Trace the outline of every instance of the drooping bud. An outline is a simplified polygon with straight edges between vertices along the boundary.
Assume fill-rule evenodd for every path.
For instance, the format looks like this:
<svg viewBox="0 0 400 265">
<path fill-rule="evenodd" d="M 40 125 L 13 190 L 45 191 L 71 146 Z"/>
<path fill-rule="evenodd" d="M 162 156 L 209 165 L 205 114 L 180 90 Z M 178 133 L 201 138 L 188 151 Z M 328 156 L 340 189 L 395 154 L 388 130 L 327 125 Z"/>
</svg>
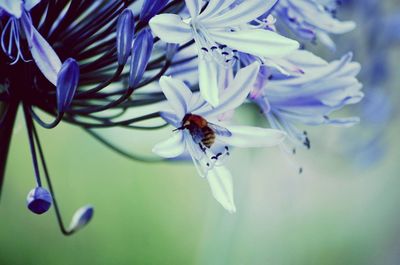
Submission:
<svg viewBox="0 0 400 265">
<path fill-rule="evenodd" d="M 139 32 L 135 38 L 132 50 L 131 63 L 130 68 L 129 87 L 133 88 L 139 83 L 142 78 L 150 58 L 152 53 L 153 45 L 153 37 L 151 31 L 147 28 Z"/>
<path fill-rule="evenodd" d="M 42 214 L 48 211 L 48 210 L 51 206 L 52 202 L 52 198 L 49 192 L 45 189 L 41 187 L 36 187 L 29 192 L 27 198 L 27 206 L 29 210 L 36 214 Z"/>
<path fill-rule="evenodd" d="M 69 229 L 71 232 L 75 232 L 81 229 L 89 223 L 93 216 L 93 214 L 94 210 L 92 206 L 88 205 L 87 205 L 83 207 L 82 207 L 76 211 L 72 219 L 70 224 Z"/>
<path fill-rule="evenodd" d="M 142 8 L 140 14 L 140 18 L 141 22 L 145 22 L 146 23 L 162 9 L 168 2 L 168 0 L 145 0 L 142 6 Z"/>
<path fill-rule="evenodd" d="M 117 45 L 118 65 L 125 65 L 130 54 L 133 40 L 134 32 L 134 16 L 132 10 L 127 9 L 119 16 L 117 24 Z"/>
<path fill-rule="evenodd" d="M 79 69 L 79 64 L 72 58 L 68 58 L 63 64 L 58 74 L 57 81 L 57 108 L 59 113 L 61 113 L 68 109 L 71 104 L 77 88 L 78 86 L 80 72 Z"/>
</svg>

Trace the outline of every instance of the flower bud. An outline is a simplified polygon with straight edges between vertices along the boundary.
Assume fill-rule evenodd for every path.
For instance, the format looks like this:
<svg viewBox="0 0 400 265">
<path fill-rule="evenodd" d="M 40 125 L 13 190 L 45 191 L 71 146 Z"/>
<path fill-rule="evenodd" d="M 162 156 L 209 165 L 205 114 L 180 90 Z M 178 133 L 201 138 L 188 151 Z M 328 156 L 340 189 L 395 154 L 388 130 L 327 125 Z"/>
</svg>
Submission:
<svg viewBox="0 0 400 265">
<path fill-rule="evenodd" d="M 27 206 L 33 213 L 38 214 L 42 214 L 48 211 L 52 203 L 52 198 L 49 192 L 45 189 L 41 187 L 36 187 L 29 192 L 27 198 Z"/>
<path fill-rule="evenodd" d="M 130 68 L 129 87 L 133 88 L 139 83 L 142 78 L 150 58 L 152 53 L 153 45 L 153 37 L 151 31 L 147 28 L 139 32 L 135 38 L 132 50 L 131 63 Z"/>
<path fill-rule="evenodd" d="M 125 65 L 130 54 L 133 39 L 134 31 L 134 16 L 132 10 L 127 9 L 119 16 L 117 24 L 117 45 L 118 65 Z"/>
<path fill-rule="evenodd" d="M 70 231 L 76 232 L 76 231 L 81 229 L 89 223 L 93 216 L 93 214 L 94 210 L 92 206 L 88 205 L 87 205 L 83 207 L 82 207 L 76 211 L 71 221 L 69 228 Z"/>
<path fill-rule="evenodd" d="M 142 8 L 140 14 L 140 20 L 143 22 L 147 22 L 161 10 L 167 4 L 168 0 L 145 0 L 142 6 Z"/>
<path fill-rule="evenodd" d="M 78 63 L 72 58 L 68 58 L 63 64 L 57 78 L 57 107 L 59 113 L 63 112 L 68 109 L 71 104 L 77 88 L 78 86 L 80 72 Z"/>
</svg>

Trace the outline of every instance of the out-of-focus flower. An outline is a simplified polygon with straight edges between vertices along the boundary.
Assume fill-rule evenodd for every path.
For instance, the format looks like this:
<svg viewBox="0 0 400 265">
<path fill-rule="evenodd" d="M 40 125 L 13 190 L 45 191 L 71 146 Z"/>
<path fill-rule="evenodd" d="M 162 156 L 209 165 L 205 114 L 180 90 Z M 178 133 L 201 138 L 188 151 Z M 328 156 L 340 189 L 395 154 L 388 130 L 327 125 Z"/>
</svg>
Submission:
<svg viewBox="0 0 400 265">
<path fill-rule="evenodd" d="M 279 21 L 285 23 L 300 39 L 311 41 L 319 41 L 334 51 L 335 47 L 335 42 L 331 39 L 330 34 L 341 34 L 349 32 L 355 28 L 355 23 L 352 21 L 339 21 L 336 17 L 336 10 L 338 1 L 334 0 L 321 1 L 319 0 L 280 0 L 276 7 L 276 12 L 280 19 Z"/>
<path fill-rule="evenodd" d="M 308 52 L 300 50 L 290 55 L 287 60 L 301 68 L 304 72 L 303 75 L 292 77 L 262 69 L 259 74 L 258 87 L 250 93 L 249 99 L 257 103 L 273 128 L 281 129 L 287 132 L 290 140 L 295 143 L 302 142 L 305 146 L 310 147 L 310 142 L 307 136 L 304 132 L 297 129 L 296 124 L 311 125 L 318 125 L 327 124 L 341 126 L 351 126 L 360 120 L 356 117 L 338 118 L 330 117 L 331 113 L 342 108 L 347 105 L 358 103 L 363 97 L 361 90 L 362 86 L 355 77 L 360 72 L 360 65 L 352 61 L 352 54 L 347 54 L 337 61 L 333 61 L 329 63 L 318 57 Z"/>
</svg>

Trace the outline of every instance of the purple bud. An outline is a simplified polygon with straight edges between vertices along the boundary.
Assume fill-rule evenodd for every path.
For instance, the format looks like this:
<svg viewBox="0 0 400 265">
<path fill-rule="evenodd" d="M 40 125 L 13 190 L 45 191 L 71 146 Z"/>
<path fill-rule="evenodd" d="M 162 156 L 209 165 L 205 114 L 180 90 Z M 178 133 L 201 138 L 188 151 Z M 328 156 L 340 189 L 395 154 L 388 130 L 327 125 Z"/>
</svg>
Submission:
<svg viewBox="0 0 400 265">
<path fill-rule="evenodd" d="M 73 59 L 69 57 L 62 65 L 61 69 L 58 74 L 57 81 L 57 104 L 58 112 L 61 113 L 68 109 L 71 104 L 76 91 L 78 85 L 80 72 L 78 63 Z"/>
<path fill-rule="evenodd" d="M 118 65 L 125 65 L 130 54 L 134 33 L 134 16 L 132 10 L 127 9 L 119 16 L 117 26 L 117 43 Z"/>
<path fill-rule="evenodd" d="M 153 37 L 151 31 L 147 28 L 139 32 L 135 38 L 132 50 L 131 63 L 130 68 L 129 87 L 133 88 L 139 83 L 142 78 L 150 58 L 152 53 L 153 45 Z"/>
<path fill-rule="evenodd" d="M 93 216 L 93 214 L 94 210 L 92 206 L 89 205 L 82 207 L 76 211 L 73 217 L 68 230 L 76 232 L 78 230 L 82 228 L 87 224 L 89 223 Z"/>
<path fill-rule="evenodd" d="M 140 14 L 140 19 L 142 22 L 146 22 L 146 23 L 162 9 L 168 2 L 168 0 L 145 0 L 142 6 L 142 8 Z"/>
<path fill-rule="evenodd" d="M 38 214 L 42 214 L 48 211 L 52 203 L 52 198 L 49 192 L 45 189 L 41 187 L 36 187 L 29 192 L 27 198 L 27 206 L 33 213 Z"/>
</svg>

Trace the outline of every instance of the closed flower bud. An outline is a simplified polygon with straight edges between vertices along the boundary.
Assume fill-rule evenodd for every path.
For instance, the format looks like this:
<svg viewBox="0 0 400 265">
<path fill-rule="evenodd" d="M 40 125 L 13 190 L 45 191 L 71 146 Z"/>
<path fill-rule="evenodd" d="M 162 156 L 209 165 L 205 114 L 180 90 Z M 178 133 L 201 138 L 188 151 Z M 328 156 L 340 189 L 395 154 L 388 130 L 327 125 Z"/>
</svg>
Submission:
<svg viewBox="0 0 400 265">
<path fill-rule="evenodd" d="M 138 33 L 134 41 L 134 46 L 133 44 L 132 52 L 130 70 L 129 87 L 133 88 L 139 83 L 142 78 L 152 53 L 153 45 L 153 38 L 152 34 L 150 30 L 146 28 Z"/>
<path fill-rule="evenodd" d="M 69 230 L 75 232 L 81 229 L 89 223 L 93 216 L 94 208 L 89 205 L 82 207 L 76 211 L 73 217 L 69 227 Z"/>
<path fill-rule="evenodd" d="M 119 16 L 117 27 L 117 45 L 118 65 L 125 65 L 130 54 L 134 33 L 134 16 L 131 10 L 127 9 Z"/>
<path fill-rule="evenodd" d="M 147 22 L 161 10 L 168 2 L 168 0 L 145 0 L 142 7 L 140 15 L 140 20 L 143 22 Z"/>
<path fill-rule="evenodd" d="M 27 206 L 33 213 L 38 214 L 42 214 L 48 211 L 52 203 L 52 198 L 49 192 L 45 189 L 41 187 L 36 187 L 29 192 L 27 198 Z"/>
<path fill-rule="evenodd" d="M 68 109 L 71 104 L 76 91 L 78 85 L 80 72 L 78 63 L 73 59 L 69 57 L 63 64 L 57 78 L 57 104 L 58 112 L 61 113 Z"/>
</svg>

